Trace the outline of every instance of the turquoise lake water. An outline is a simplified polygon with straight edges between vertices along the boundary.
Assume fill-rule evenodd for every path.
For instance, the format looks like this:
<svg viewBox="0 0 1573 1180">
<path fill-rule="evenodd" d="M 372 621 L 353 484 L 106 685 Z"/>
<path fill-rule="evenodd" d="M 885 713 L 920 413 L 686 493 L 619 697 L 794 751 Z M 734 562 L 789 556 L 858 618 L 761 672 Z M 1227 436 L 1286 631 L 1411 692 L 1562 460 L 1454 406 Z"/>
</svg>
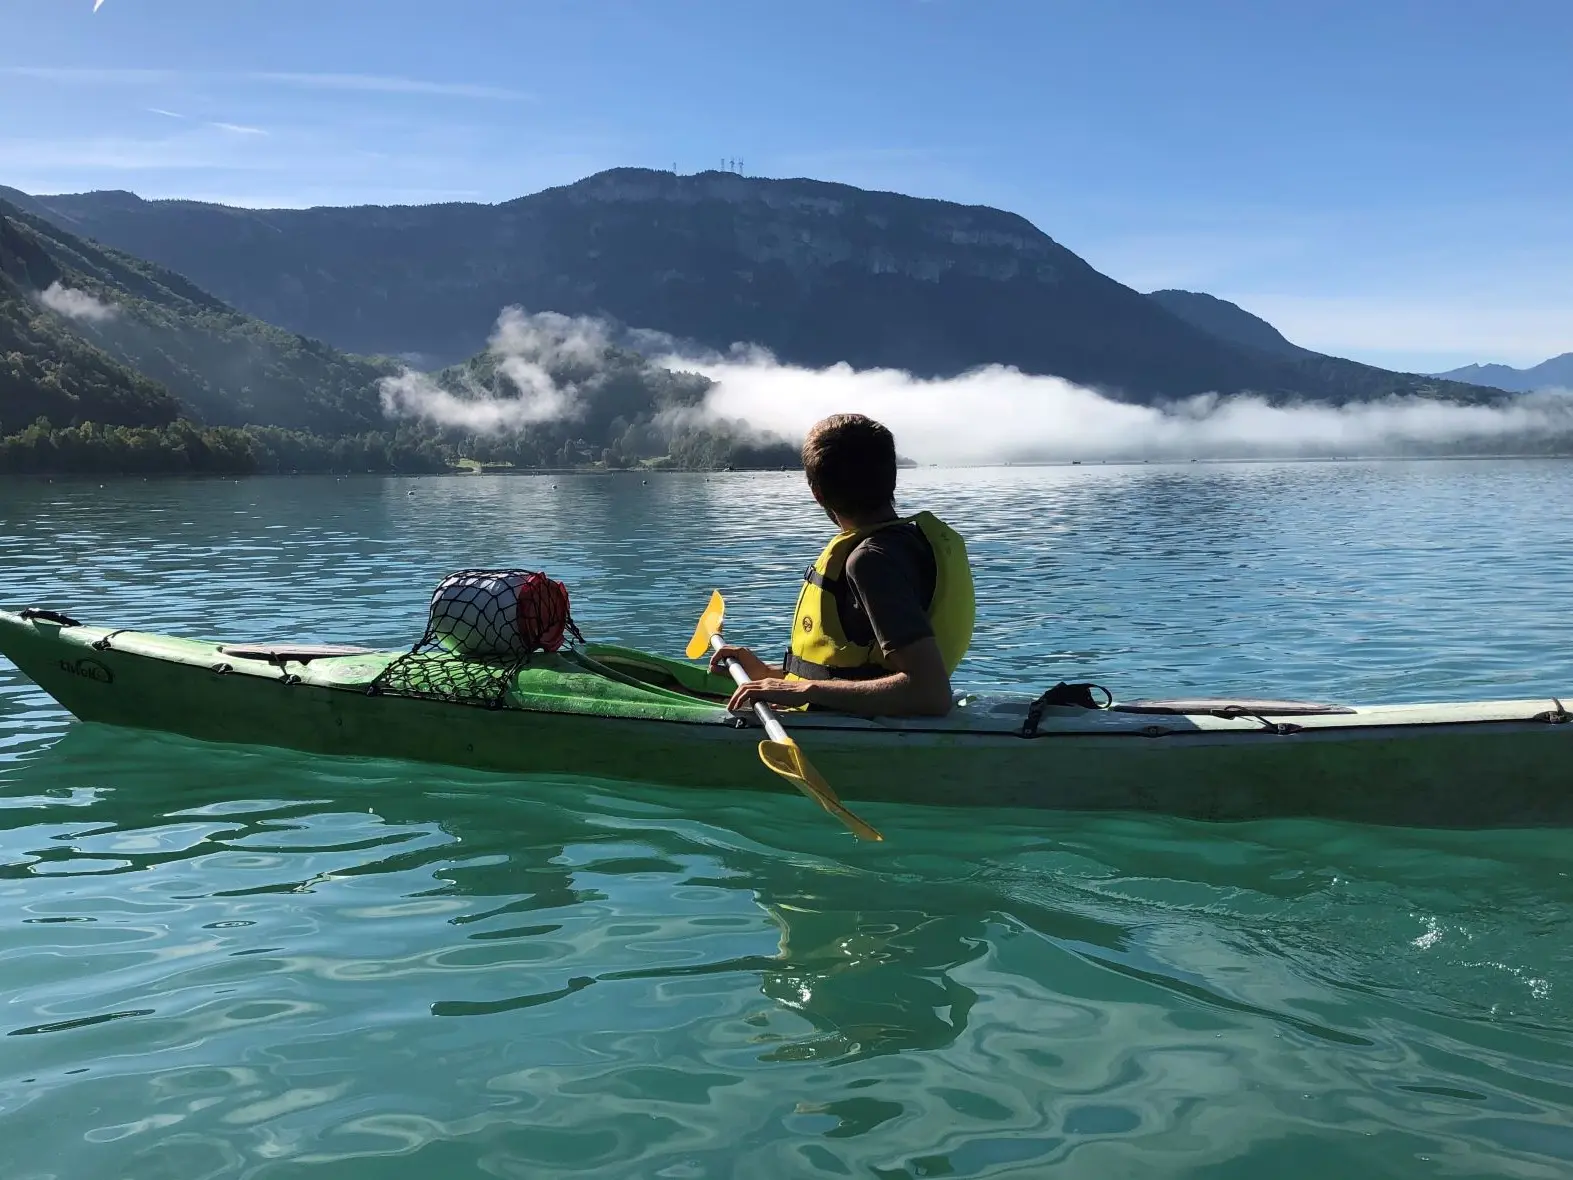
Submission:
<svg viewBox="0 0 1573 1180">
<path fill-rule="evenodd" d="M 4 1179 L 604 1177 L 1568 1177 L 1573 1165 L 1573 832 L 1405 830 L 1306 820 L 1215 825 L 1144 816 L 859 806 L 888 842 L 861 846 L 798 795 L 567 783 L 216 745 L 77 724 L 0 659 L 0 1174 Z M 1031 688 L 1087 677 L 1123 696 L 1249 693 L 1367 702 L 1573 695 L 1573 462 L 1459 462 L 1111 466 L 903 472 L 903 505 L 931 507 L 966 533 L 978 571 L 980 626 L 960 683 Z M 0 606 L 50 605 L 93 623 L 210 637 L 408 645 L 420 636 L 429 591 L 447 571 L 477 565 L 539 565 L 568 583 L 586 636 L 679 652 L 712 586 L 728 594 L 729 635 L 778 649 L 800 574 L 826 535 L 797 474 L 0 482 Z"/>
</svg>

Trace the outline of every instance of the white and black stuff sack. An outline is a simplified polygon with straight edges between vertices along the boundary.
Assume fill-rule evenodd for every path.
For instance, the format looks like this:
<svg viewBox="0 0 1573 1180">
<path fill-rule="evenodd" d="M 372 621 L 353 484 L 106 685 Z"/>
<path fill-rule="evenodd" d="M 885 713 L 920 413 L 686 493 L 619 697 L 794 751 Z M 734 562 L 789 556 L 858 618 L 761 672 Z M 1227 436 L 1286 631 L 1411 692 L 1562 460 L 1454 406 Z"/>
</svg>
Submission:
<svg viewBox="0 0 1573 1180">
<path fill-rule="evenodd" d="M 540 572 L 507 569 L 485 570 L 461 570 L 442 580 L 431 598 L 427 636 L 447 651 L 469 657 L 524 657 L 536 650 L 556 651 L 562 646 L 565 629 L 583 641 L 569 614 L 569 596 L 565 587 Z"/>
</svg>

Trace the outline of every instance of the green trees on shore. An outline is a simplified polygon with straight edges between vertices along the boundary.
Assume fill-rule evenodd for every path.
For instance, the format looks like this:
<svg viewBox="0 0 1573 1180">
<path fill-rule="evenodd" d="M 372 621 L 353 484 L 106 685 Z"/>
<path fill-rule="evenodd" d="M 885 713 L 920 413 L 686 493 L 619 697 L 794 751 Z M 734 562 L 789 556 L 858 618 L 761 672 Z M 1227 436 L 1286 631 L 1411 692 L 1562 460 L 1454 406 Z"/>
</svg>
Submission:
<svg viewBox="0 0 1573 1180">
<path fill-rule="evenodd" d="M 527 437 L 506 441 L 477 436 L 444 435 L 410 424 L 391 432 L 369 431 L 339 436 L 326 436 L 274 427 L 205 426 L 181 419 L 163 426 L 107 425 L 91 422 L 57 428 L 42 417 L 23 430 L 0 439 L 0 474 L 136 474 L 429 473 L 451 471 L 464 459 L 519 468 L 600 466 L 615 470 L 639 465 L 638 459 L 612 448 L 596 448 L 582 441 L 547 447 Z M 651 466 L 681 470 L 702 470 L 793 467 L 800 462 L 795 447 L 754 443 L 723 433 L 698 431 L 678 436 L 669 455 L 658 458 Z"/>
<path fill-rule="evenodd" d="M 305 472 L 435 472 L 448 470 L 448 453 L 432 440 L 399 433 L 370 432 L 333 438 L 272 427 L 206 427 L 182 420 L 160 427 L 103 426 L 92 422 L 57 429 L 42 419 L 22 431 L 0 440 L 0 473 L 65 474 L 243 474 Z"/>
</svg>

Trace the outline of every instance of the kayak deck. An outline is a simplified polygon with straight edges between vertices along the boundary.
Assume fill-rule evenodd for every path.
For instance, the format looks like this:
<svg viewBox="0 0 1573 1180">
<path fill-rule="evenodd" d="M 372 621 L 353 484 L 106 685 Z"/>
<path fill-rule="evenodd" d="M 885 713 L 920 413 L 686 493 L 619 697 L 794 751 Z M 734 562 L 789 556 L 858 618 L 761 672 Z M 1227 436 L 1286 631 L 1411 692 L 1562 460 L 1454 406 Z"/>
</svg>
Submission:
<svg viewBox="0 0 1573 1180">
<path fill-rule="evenodd" d="M 611 644 L 590 644 L 554 653 L 539 652 L 519 672 L 503 707 L 523 711 L 745 727 L 756 723 L 729 713 L 723 707 L 735 686 L 729 678 L 710 674 L 703 666 Z M 1354 707 L 1313 702 L 1202 700 L 1116 702 L 1107 710 L 1049 706 L 1032 736 L 1138 734 L 1149 737 L 1178 733 L 1362 729 L 1376 727 L 1549 720 L 1561 706 L 1555 698 L 1447 704 L 1403 704 Z M 79 624 L 59 631 L 61 640 L 96 651 L 110 650 L 212 672 L 373 695 L 375 682 L 405 651 L 356 648 L 346 645 L 305 645 L 211 642 Z M 869 718 L 819 711 L 786 714 L 794 728 L 1019 736 L 1035 696 L 1019 693 L 962 694 L 947 717 Z M 471 662 L 444 654 L 413 657 L 436 666 Z"/>
<path fill-rule="evenodd" d="M 790 712 L 783 719 L 844 798 L 975 805 L 1154 810 L 1210 818 L 1246 818 L 1268 814 L 1328 814 L 1395 822 L 1490 824 L 1573 820 L 1573 726 L 1557 698 L 1461 703 L 1358 706 L 1230 700 L 1116 703 L 1106 710 L 1050 705 L 1030 727 L 1031 693 L 965 693 L 944 718 L 862 718 L 822 711 Z M 379 693 L 374 687 L 391 663 L 409 653 L 340 646 L 214 642 L 86 625 L 46 613 L 0 613 L 0 652 L 81 720 L 175 732 L 205 740 L 283 746 L 327 754 L 411 759 L 522 773 L 625 779 L 707 787 L 784 789 L 757 761 L 758 724 L 724 709 L 733 684 L 694 663 L 601 643 L 533 657 L 496 709 Z"/>
</svg>

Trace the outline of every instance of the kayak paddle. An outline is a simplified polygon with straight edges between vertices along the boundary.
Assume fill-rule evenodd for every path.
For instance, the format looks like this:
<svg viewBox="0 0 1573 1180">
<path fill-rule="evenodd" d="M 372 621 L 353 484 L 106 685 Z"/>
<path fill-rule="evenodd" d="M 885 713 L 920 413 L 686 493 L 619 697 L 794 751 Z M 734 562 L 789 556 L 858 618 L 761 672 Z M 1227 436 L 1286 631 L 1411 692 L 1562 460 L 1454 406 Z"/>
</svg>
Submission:
<svg viewBox="0 0 1573 1180">
<path fill-rule="evenodd" d="M 773 709 L 767 703 L 755 701 L 753 709 L 769 736 L 759 743 L 760 759 L 770 770 L 791 782 L 801 791 L 843 822 L 856 835 L 865 840 L 882 841 L 884 836 L 845 807 L 833 790 L 782 726 Z M 710 650 L 719 650 L 723 645 L 721 634 L 724 621 L 725 603 L 719 591 L 714 591 L 686 649 L 687 658 L 699 659 Z M 748 675 L 736 660 L 726 660 L 726 667 L 738 685 L 748 683 Z"/>
</svg>

